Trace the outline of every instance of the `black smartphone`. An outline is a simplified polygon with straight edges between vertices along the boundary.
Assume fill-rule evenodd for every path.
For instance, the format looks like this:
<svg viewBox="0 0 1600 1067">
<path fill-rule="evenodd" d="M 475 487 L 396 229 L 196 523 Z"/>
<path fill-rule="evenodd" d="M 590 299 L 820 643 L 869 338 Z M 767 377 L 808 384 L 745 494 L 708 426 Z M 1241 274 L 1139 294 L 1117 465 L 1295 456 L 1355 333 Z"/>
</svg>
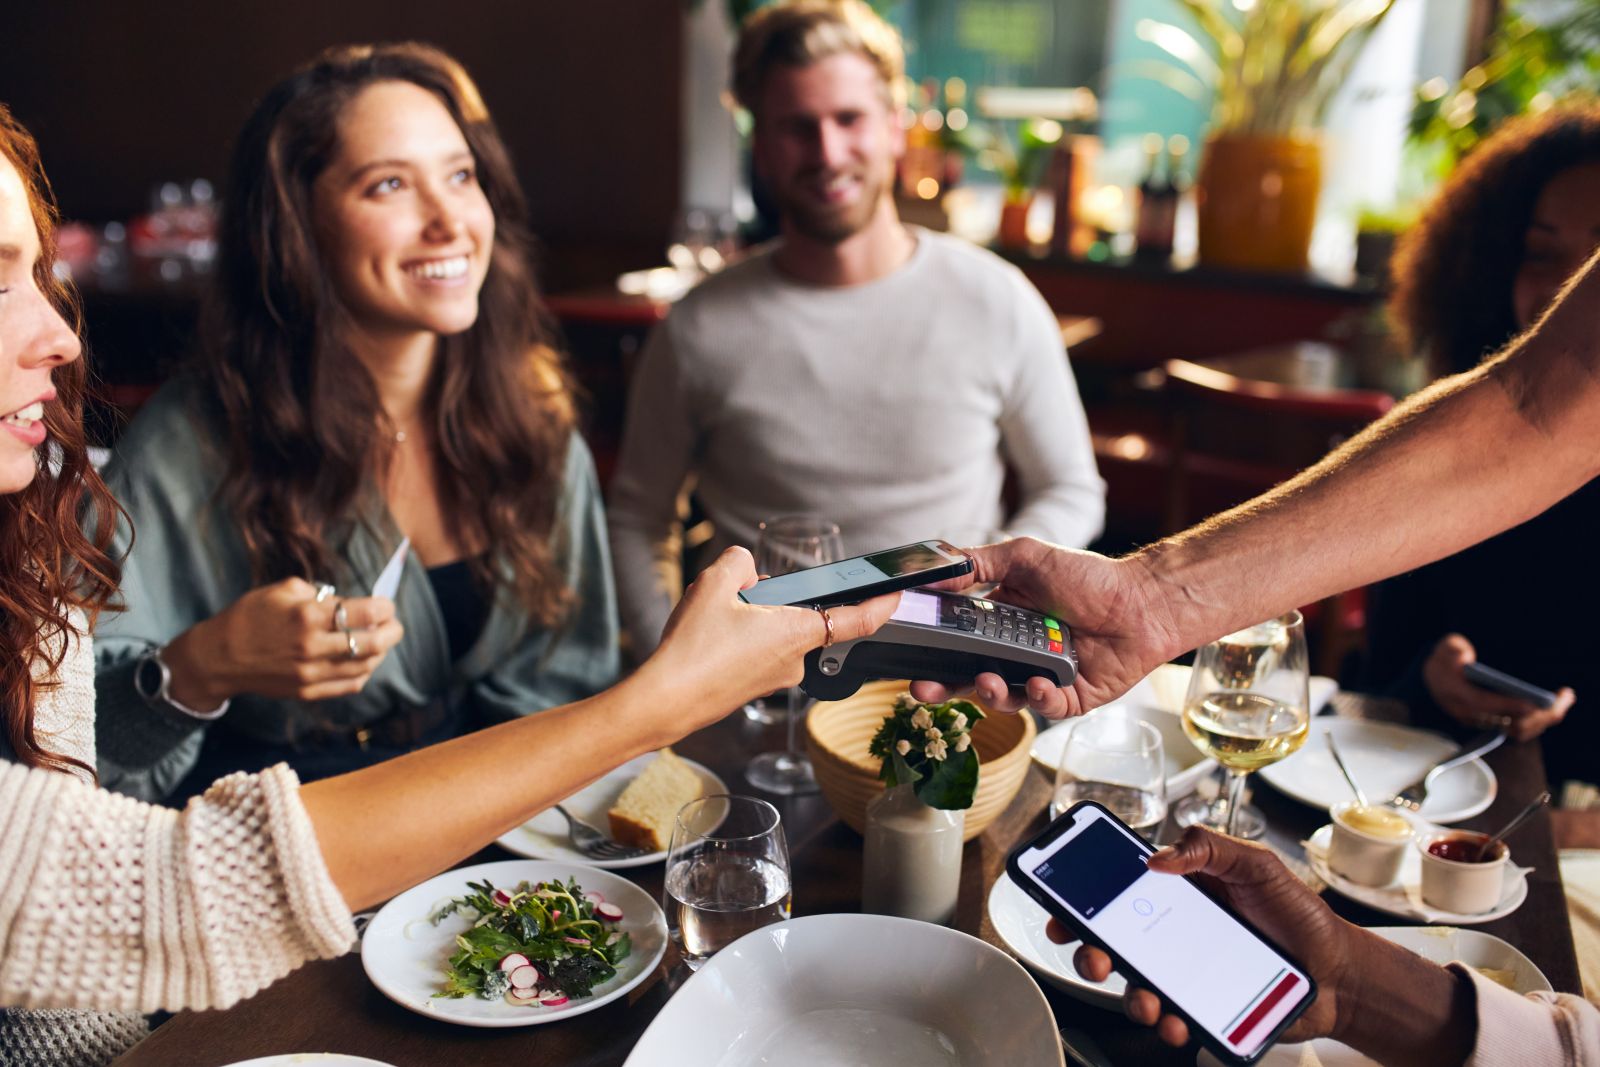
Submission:
<svg viewBox="0 0 1600 1067">
<path fill-rule="evenodd" d="M 1550 708 L 1557 699 L 1556 694 L 1510 675 L 1474 661 L 1465 665 L 1463 669 L 1464 677 L 1470 682 L 1483 689 L 1529 702 L 1540 708 Z"/>
<path fill-rule="evenodd" d="M 1017 847 L 1008 857 L 1007 875 L 1051 914 L 1110 955 L 1117 970 L 1134 983 L 1158 992 L 1168 1009 L 1185 1019 L 1192 1035 L 1225 1064 L 1253 1064 L 1316 998 L 1316 984 L 1301 965 L 1188 878 L 1147 871 L 1146 862 L 1153 850 L 1136 833 L 1101 804 L 1083 800 L 1067 810 L 1038 835 Z"/>
<path fill-rule="evenodd" d="M 878 595 L 969 574 L 975 568 L 972 559 L 944 541 L 930 540 L 876 552 L 762 580 L 740 593 L 742 599 L 752 604 L 814 606 L 827 607 L 856 603 Z"/>
</svg>

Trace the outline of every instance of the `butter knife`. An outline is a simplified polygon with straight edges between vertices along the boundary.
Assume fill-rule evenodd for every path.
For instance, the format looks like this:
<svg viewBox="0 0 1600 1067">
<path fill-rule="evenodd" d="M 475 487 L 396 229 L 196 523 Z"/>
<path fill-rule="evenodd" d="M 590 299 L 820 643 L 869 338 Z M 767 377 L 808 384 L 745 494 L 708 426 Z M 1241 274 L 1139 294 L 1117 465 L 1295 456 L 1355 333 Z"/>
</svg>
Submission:
<svg viewBox="0 0 1600 1067">
<path fill-rule="evenodd" d="M 1508 735 L 1499 731 L 1491 731 L 1474 736 L 1461 746 L 1455 753 L 1433 765 L 1419 778 L 1399 791 L 1388 803 L 1417 813 L 1426 799 L 1431 780 L 1443 772 L 1470 761 L 1495 749 L 1506 741 Z"/>
</svg>

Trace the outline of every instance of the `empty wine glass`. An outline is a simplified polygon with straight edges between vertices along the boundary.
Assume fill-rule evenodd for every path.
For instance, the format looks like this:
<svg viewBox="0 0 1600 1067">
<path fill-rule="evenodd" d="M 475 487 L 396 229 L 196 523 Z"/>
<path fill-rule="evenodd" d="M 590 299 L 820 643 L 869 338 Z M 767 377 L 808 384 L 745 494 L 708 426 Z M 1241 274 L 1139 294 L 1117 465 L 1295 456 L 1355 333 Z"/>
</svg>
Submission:
<svg viewBox="0 0 1600 1067">
<path fill-rule="evenodd" d="M 1084 716 L 1071 727 L 1058 766 L 1051 808 L 1052 817 L 1057 816 L 1081 800 L 1097 801 L 1149 841 L 1155 839 L 1167 815 L 1164 755 L 1160 731 L 1153 724 L 1106 709 Z"/>
<path fill-rule="evenodd" d="M 1297 610 L 1284 615 L 1227 635 L 1197 650 L 1182 718 L 1185 733 L 1202 752 L 1216 760 L 1227 771 L 1226 796 L 1221 805 L 1222 825 L 1207 824 L 1234 836 L 1260 837 L 1265 825 L 1248 826 L 1242 818 L 1244 778 L 1252 771 L 1284 758 L 1302 747 L 1309 727 L 1309 666 L 1303 619 Z"/>
<path fill-rule="evenodd" d="M 765 800 L 735 795 L 714 795 L 693 800 L 679 811 L 669 845 L 663 895 L 670 937 L 691 969 L 697 969 L 707 958 L 748 932 L 789 918 L 792 898 L 789 856 L 778 810 Z"/>
<path fill-rule="evenodd" d="M 844 554 L 838 525 L 818 516 L 804 514 L 778 517 L 761 522 L 756 554 L 756 568 L 759 574 L 775 576 L 840 560 Z M 797 729 L 805 707 L 804 693 L 796 686 L 787 690 L 787 745 L 783 751 L 762 753 L 753 759 L 747 769 L 747 778 L 757 788 L 780 795 L 814 792 L 817 787 L 810 761 L 797 747 Z"/>
</svg>

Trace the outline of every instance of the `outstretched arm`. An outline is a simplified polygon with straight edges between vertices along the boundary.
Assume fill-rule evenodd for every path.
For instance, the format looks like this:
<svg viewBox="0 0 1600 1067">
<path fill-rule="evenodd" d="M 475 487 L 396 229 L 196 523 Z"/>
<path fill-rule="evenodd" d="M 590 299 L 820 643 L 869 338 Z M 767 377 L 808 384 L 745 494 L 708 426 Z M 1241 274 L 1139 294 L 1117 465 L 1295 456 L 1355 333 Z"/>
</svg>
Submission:
<svg viewBox="0 0 1600 1067">
<path fill-rule="evenodd" d="M 1035 678 L 1027 701 L 1047 715 L 1076 714 L 1119 694 L 1160 662 L 1247 624 L 1440 558 L 1536 515 L 1600 473 L 1600 259 L 1599 254 L 1578 274 L 1538 324 L 1499 356 L 1474 370 L 1442 381 L 1399 407 L 1318 464 L 1264 495 L 1120 560 L 1017 542 L 978 550 L 977 581 L 1001 581 L 1000 598 L 1012 591 L 1069 622 L 1079 649 L 1081 678 L 1072 690 L 1054 690 Z M 991 675 L 979 680 L 979 693 L 1005 707 L 1019 705 Z M 933 697 L 932 687 L 918 685 L 918 696 Z"/>
</svg>

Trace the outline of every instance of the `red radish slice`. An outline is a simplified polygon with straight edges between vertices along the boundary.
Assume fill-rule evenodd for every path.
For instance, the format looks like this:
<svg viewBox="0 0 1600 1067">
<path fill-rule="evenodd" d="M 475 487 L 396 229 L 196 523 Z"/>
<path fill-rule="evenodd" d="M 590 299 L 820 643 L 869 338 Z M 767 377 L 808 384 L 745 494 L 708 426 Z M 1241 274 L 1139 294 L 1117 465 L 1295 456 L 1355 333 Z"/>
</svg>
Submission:
<svg viewBox="0 0 1600 1067">
<path fill-rule="evenodd" d="M 557 994 L 540 999 L 539 1003 L 543 1006 L 548 1007 L 557 1007 L 562 1006 L 568 1003 L 568 996 Z"/>
<path fill-rule="evenodd" d="M 525 956 L 519 953 L 512 953 L 504 957 L 500 963 L 500 970 L 508 973 L 520 967 L 529 966 L 531 961 Z"/>
<path fill-rule="evenodd" d="M 553 909 L 551 913 L 551 918 L 552 922 L 559 920 L 562 913 L 560 909 Z"/>
<path fill-rule="evenodd" d="M 530 1005 L 537 1001 L 541 991 L 536 988 L 523 989 L 513 988 L 508 991 L 507 996 L 516 1003 L 523 1005 Z"/>
<path fill-rule="evenodd" d="M 502 908 L 510 905 L 511 901 L 511 896 L 502 890 L 495 889 L 491 897 L 494 904 Z"/>
<path fill-rule="evenodd" d="M 616 905 L 608 903 L 601 903 L 596 906 L 595 913 L 599 918 L 611 922 L 620 922 L 624 916 L 623 910 Z"/>
<path fill-rule="evenodd" d="M 531 965 L 526 964 L 511 971 L 508 976 L 512 987 L 518 989 L 531 989 L 536 987 L 541 976 L 536 968 Z"/>
<path fill-rule="evenodd" d="M 590 945 L 589 939 L 569 936 L 566 936 L 562 939 L 569 944 L 584 946 Z"/>
<path fill-rule="evenodd" d="M 604 903 L 605 899 L 604 895 L 597 891 L 590 891 L 583 894 L 584 899 L 595 905 L 599 905 Z"/>
</svg>

